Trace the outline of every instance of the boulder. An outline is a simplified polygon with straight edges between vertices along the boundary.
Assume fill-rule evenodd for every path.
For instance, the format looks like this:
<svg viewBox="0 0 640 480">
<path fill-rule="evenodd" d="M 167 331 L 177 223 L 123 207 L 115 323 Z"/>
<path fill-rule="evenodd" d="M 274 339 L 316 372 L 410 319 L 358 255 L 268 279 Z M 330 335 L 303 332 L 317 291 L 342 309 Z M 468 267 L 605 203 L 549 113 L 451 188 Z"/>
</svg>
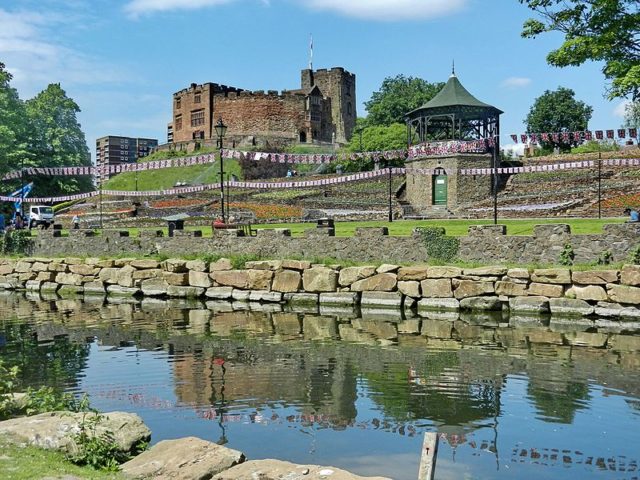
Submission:
<svg viewBox="0 0 640 480">
<path fill-rule="evenodd" d="M 136 479 L 161 478 L 200 479 L 207 479 L 242 462 L 246 459 L 242 453 L 195 437 L 187 437 L 182 439 L 160 441 L 148 450 L 143 452 L 121 466 L 121 470 L 127 478 Z"/>
<path fill-rule="evenodd" d="M 480 267 L 476 268 L 464 269 L 463 274 L 471 276 L 485 276 L 500 277 L 504 275 L 508 272 L 508 268 L 501 266 L 488 266 L 484 267 Z"/>
<path fill-rule="evenodd" d="M 322 305 L 348 305 L 350 306 L 359 304 L 359 294 L 356 292 L 331 292 L 329 293 L 321 293 L 319 297 L 319 303 Z"/>
<path fill-rule="evenodd" d="M 400 281 L 397 283 L 398 291 L 405 295 L 414 298 L 420 298 L 420 283 L 417 281 Z"/>
<path fill-rule="evenodd" d="M 531 278 L 533 282 L 553 284 L 571 284 L 571 272 L 569 269 L 555 268 L 549 269 L 535 269 L 532 274 Z"/>
<path fill-rule="evenodd" d="M 82 285 L 82 276 L 78 274 L 70 273 L 61 273 L 56 274 L 55 282 L 62 285 L 73 285 L 78 286 Z"/>
<path fill-rule="evenodd" d="M 207 272 L 208 269 L 207 264 L 204 260 L 198 260 L 200 259 L 196 260 L 187 261 L 185 266 L 191 273 L 191 271 L 200 272 Z"/>
<path fill-rule="evenodd" d="M 68 270 L 68 266 L 64 264 L 57 262 L 53 262 L 49 264 L 48 269 L 49 271 L 56 272 L 67 272 Z"/>
<path fill-rule="evenodd" d="M 626 285 L 622 285 L 609 284 L 607 287 L 609 297 L 612 302 L 627 304 L 640 304 L 640 288 Z"/>
<path fill-rule="evenodd" d="M 481 296 L 487 294 L 491 294 L 495 292 L 494 284 L 492 282 L 488 282 L 465 280 L 460 280 L 454 291 L 455 298 L 460 299 L 470 297 Z"/>
<path fill-rule="evenodd" d="M 387 273 L 377 274 L 368 278 L 354 282 L 350 287 L 351 291 L 360 292 L 391 292 L 395 290 L 397 285 L 397 279 L 395 274 Z"/>
<path fill-rule="evenodd" d="M 602 286 L 596 285 L 589 285 L 582 287 L 578 286 L 574 286 L 567 290 L 566 295 L 567 297 L 587 301 L 608 301 L 608 296 L 605 290 Z"/>
<path fill-rule="evenodd" d="M 524 279 L 526 280 L 530 278 L 530 274 L 528 270 L 524 268 L 512 268 L 507 270 L 507 277 L 512 278 L 520 279 Z"/>
<path fill-rule="evenodd" d="M 167 294 L 167 290 L 169 285 L 164 279 L 160 278 L 153 278 L 151 279 L 143 280 L 140 287 L 144 295 L 149 296 L 163 296 Z"/>
<path fill-rule="evenodd" d="M 427 278 L 452 278 L 460 276 L 462 273 L 462 269 L 457 267 L 445 266 L 433 266 L 428 268 L 427 274 Z"/>
<path fill-rule="evenodd" d="M 564 296 L 564 289 L 563 285 L 552 284 L 538 283 L 531 283 L 527 291 L 527 295 L 538 296 L 543 296 L 551 298 L 558 298 Z"/>
<path fill-rule="evenodd" d="M 278 260 L 265 260 L 263 261 L 249 261 L 245 263 L 245 269 L 266 270 L 276 271 L 282 268 L 282 261 Z"/>
<path fill-rule="evenodd" d="M 308 293 L 293 293 L 285 295 L 285 299 L 288 303 L 292 305 L 303 306 L 310 306 L 308 305 L 316 306 L 319 301 L 319 295 L 315 293 Z"/>
<path fill-rule="evenodd" d="M 300 465 L 278 460 L 266 459 L 268 460 L 256 460 L 244 462 L 214 476 L 211 480 L 275 480 L 279 479 L 298 480 L 391 480 L 384 477 L 364 477 L 358 476 L 337 468 L 314 465 Z"/>
<path fill-rule="evenodd" d="M 640 286 L 640 265 L 624 265 L 620 273 L 620 282 L 625 285 L 634 286 Z"/>
<path fill-rule="evenodd" d="M 24 273 L 31 272 L 32 270 L 32 262 L 18 261 L 15 266 L 14 268 L 14 272 L 17 273 Z"/>
<path fill-rule="evenodd" d="M 391 264 L 382 264 L 376 269 L 376 273 L 393 273 L 397 271 L 400 267 L 399 265 Z"/>
<path fill-rule="evenodd" d="M 280 270 L 275 272 L 271 288 L 275 291 L 286 293 L 296 292 L 300 289 L 302 281 L 302 276 L 300 272 L 296 270 L 284 269 L 286 270 Z"/>
<path fill-rule="evenodd" d="M 38 291 L 40 290 L 41 282 L 36 280 L 30 280 L 25 283 L 24 289 L 28 291 Z"/>
<path fill-rule="evenodd" d="M 187 272 L 186 260 L 178 259 L 168 259 L 163 261 L 161 265 L 164 270 L 168 272 L 175 273 L 183 273 Z"/>
<path fill-rule="evenodd" d="M 331 269 L 324 267 L 316 267 L 305 270 L 303 273 L 303 289 L 307 292 L 311 293 L 314 292 L 320 293 L 321 292 L 333 292 L 337 290 L 338 282 L 338 273 Z"/>
<path fill-rule="evenodd" d="M 247 280 L 247 288 L 251 290 L 271 290 L 271 282 L 274 275 L 274 272 L 270 270 L 257 270 L 251 269 L 247 271 L 248 275 Z"/>
<path fill-rule="evenodd" d="M 169 285 L 180 286 L 187 286 L 189 283 L 189 274 L 185 272 L 181 273 L 171 272 L 166 271 L 162 273 L 162 277 Z"/>
<path fill-rule="evenodd" d="M 227 258 L 221 258 L 216 261 L 210 263 L 209 268 L 209 272 L 225 271 L 234 269 L 231 260 Z"/>
<path fill-rule="evenodd" d="M 39 272 L 35 280 L 43 282 L 51 282 L 55 281 L 56 273 L 54 272 L 46 271 L 42 271 L 44 272 Z"/>
<path fill-rule="evenodd" d="M 141 292 L 140 288 L 136 287 L 126 287 L 119 285 L 109 285 L 107 288 L 108 295 L 113 296 L 118 296 L 127 297 L 134 296 Z"/>
<path fill-rule="evenodd" d="M 189 274 L 189 285 L 191 286 L 207 288 L 212 286 L 213 282 L 208 273 L 203 270 L 190 270 L 188 276 Z"/>
<path fill-rule="evenodd" d="M 282 265 L 280 266 L 284 269 L 289 269 L 293 270 L 302 271 L 311 268 L 311 263 L 307 261 L 289 260 L 282 260 Z"/>
<path fill-rule="evenodd" d="M 514 297 L 509 300 L 509 309 L 513 312 L 524 312 L 543 313 L 547 313 L 550 311 L 549 304 L 549 298 L 542 296 L 531 296 L 527 297 Z"/>
<path fill-rule="evenodd" d="M 551 314 L 585 316 L 590 315 L 594 313 L 595 307 L 583 300 L 567 298 L 549 298 L 549 305 Z"/>
<path fill-rule="evenodd" d="M 142 270 L 136 270 L 132 273 L 132 277 L 135 285 L 136 281 L 149 279 L 152 278 L 157 278 L 162 276 L 163 272 L 161 269 L 146 269 Z"/>
<path fill-rule="evenodd" d="M 214 281 L 220 285 L 233 287 L 242 289 L 246 289 L 248 285 L 248 274 L 246 270 L 221 270 L 219 271 L 214 271 L 211 275 Z"/>
<path fill-rule="evenodd" d="M 614 283 L 618 282 L 618 270 L 594 270 L 592 271 L 573 271 L 571 278 L 574 283 L 585 285 L 605 285 L 609 283 Z"/>
<path fill-rule="evenodd" d="M 415 265 L 417 266 L 402 267 L 398 269 L 397 277 L 399 281 L 419 281 L 423 280 L 427 278 L 428 270 L 429 267 L 425 265 Z"/>
<path fill-rule="evenodd" d="M 82 258 L 76 257 L 68 257 L 64 258 L 63 262 L 68 265 L 78 265 L 84 263 Z"/>
<path fill-rule="evenodd" d="M 40 272 L 47 271 L 48 269 L 48 263 L 44 263 L 40 261 L 36 261 L 32 264 L 31 271 L 34 272 Z M 0 264 L 0 274 L 2 274 L 1 272 L 1 268 L 2 266 Z"/>
<path fill-rule="evenodd" d="M 282 292 L 277 292 L 262 290 L 251 290 L 249 297 L 249 301 L 253 302 L 276 303 L 280 303 L 282 300 Z"/>
<path fill-rule="evenodd" d="M 101 269 L 98 275 L 98 279 L 106 284 L 116 284 L 118 281 L 118 275 L 119 269 L 110 267 L 106 267 Z"/>
<path fill-rule="evenodd" d="M 0 264 L 0 276 L 8 275 L 14 273 L 14 265 L 12 264 Z"/>
<path fill-rule="evenodd" d="M 86 414 L 85 422 L 91 421 L 96 414 L 92 413 L 77 413 L 61 411 L 40 414 L 33 416 L 16 418 L 0 422 L 0 435 L 7 441 L 35 446 L 40 448 L 65 451 L 71 453 L 78 450 L 73 440 L 73 435 L 80 432 L 80 426 Z M 109 431 L 113 436 L 114 442 L 121 451 L 128 452 L 141 442 L 149 440 L 151 432 L 138 415 L 124 412 L 111 412 L 101 414 L 102 419 L 97 422 L 95 429 L 90 428 L 86 431 L 90 436 L 95 435 L 100 436 Z"/>
<path fill-rule="evenodd" d="M 362 291 L 360 303 L 362 307 L 372 306 L 390 308 L 400 308 L 402 301 L 402 296 L 397 292 L 373 291 Z"/>
<path fill-rule="evenodd" d="M 436 310 L 437 311 L 452 311 L 459 310 L 460 305 L 458 300 L 454 298 L 422 298 L 418 303 L 418 312 L 422 315 L 424 311 Z"/>
<path fill-rule="evenodd" d="M 463 310 L 496 311 L 502 310 L 502 303 L 497 296 L 480 296 L 478 297 L 468 297 L 460 299 L 460 309 Z"/>
<path fill-rule="evenodd" d="M 205 295 L 209 298 L 223 300 L 227 300 L 232 298 L 233 287 L 228 286 L 226 287 L 212 287 L 206 290 Z"/>
<path fill-rule="evenodd" d="M 495 283 L 495 292 L 497 295 L 512 296 L 526 296 L 526 284 L 512 282 L 510 281 L 499 281 Z"/>
<path fill-rule="evenodd" d="M 423 297 L 434 298 L 449 298 L 453 297 L 452 283 L 450 278 L 440 278 L 436 279 L 426 279 L 421 282 L 421 291 Z"/>
<path fill-rule="evenodd" d="M 83 289 L 84 293 L 90 295 L 104 295 L 106 290 L 105 291 L 105 286 L 103 282 L 99 281 L 95 281 L 93 282 L 89 282 L 84 284 Z"/>
<path fill-rule="evenodd" d="M 372 266 L 361 266 L 357 267 L 349 267 L 341 269 L 339 275 L 338 283 L 342 286 L 350 286 L 355 282 L 373 276 L 376 272 L 376 268 Z"/>
<path fill-rule="evenodd" d="M 117 276 L 117 285 L 124 287 L 133 287 L 135 282 L 133 278 L 133 273 L 137 270 L 130 265 L 126 265 L 119 269 Z"/>
<path fill-rule="evenodd" d="M 159 269 L 160 264 L 157 260 L 149 259 L 137 259 L 131 261 L 129 265 L 134 268 L 139 270 L 150 269 Z"/>
<path fill-rule="evenodd" d="M 202 296 L 206 290 L 202 287 L 188 286 L 183 286 L 169 285 L 167 288 L 167 295 L 171 297 L 186 298 L 196 298 Z"/>
</svg>

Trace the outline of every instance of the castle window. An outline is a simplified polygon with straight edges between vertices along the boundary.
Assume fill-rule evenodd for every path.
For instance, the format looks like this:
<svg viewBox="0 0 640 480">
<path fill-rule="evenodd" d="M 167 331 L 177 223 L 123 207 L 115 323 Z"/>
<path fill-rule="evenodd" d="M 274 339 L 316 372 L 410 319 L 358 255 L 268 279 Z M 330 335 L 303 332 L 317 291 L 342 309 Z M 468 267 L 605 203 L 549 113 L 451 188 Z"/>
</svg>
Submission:
<svg viewBox="0 0 640 480">
<path fill-rule="evenodd" d="M 307 135 L 305 131 L 300 131 L 299 136 L 299 142 L 302 143 L 306 143 L 307 141 Z"/>
<path fill-rule="evenodd" d="M 176 109 L 180 109 L 181 107 L 181 98 L 177 98 L 176 101 Z"/>
<path fill-rule="evenodd" d="M 198 93 L 194 95 L 194 103 L 201 103 L 201 95 L 202 94 Z"/>
<path fill-rule="evenodd" d="M 202 125 L 204 125 L 205 121 L 204 116 L 204 109 L 199 109 L 201 110 L 196 110 L 191 112 L 191 126 L 194 127 Z"/>
<path fill-rule="evenodd" d="M 182 129 L 182 115 L 178 115 L 175 117 L 174 126 L 175 130 L 178 131 Z"/>
<path fill-rule="evenodd" d="M 352 113 L 352 106 L 351 102 L 348 102 L 347 105 L 347 112 L 350 116 Z"/>
</svg>

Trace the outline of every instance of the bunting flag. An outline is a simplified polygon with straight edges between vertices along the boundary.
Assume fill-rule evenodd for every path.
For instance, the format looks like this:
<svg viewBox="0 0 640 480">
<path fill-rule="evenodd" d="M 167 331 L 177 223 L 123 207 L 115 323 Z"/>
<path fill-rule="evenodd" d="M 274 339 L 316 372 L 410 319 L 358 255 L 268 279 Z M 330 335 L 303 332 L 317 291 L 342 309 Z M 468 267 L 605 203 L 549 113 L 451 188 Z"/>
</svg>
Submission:
<svg viewBox="0 0 640 480">
<path fill-rule="evenodd" d="M 604 138 L 603 135 L 603 131 L 601 130 L 597 130 L 596 129 L 595 134 L 597 140 L 602 140 Z"/>
<path fill-rule="evenodd" d="M 632 138 L 637 138 L 637 129 L 635 128 L 630 128 L 629 131 L 629 137 Z"/>
<path fill-rule="evenodd" d="M 626 130 L 624 129 L 618 129 L 618 137 L 619 139 L 623 139 L 625 138 Z"/>
<path fill-rule="evenodd" d="M 522 144 L 527 143 L 527 134 L 521 134 L 521 142 L 524 143 Z"/>
<path fill-rule="evenodd" d="M 614 139 L 614 130 L 606 130 L 606 133 L 607 139 Z"/>
<path fill-rule="evenodd" d="M 410 147 L 408 153 L 408 159 L 419 157 L 434 155 L 442 155 L 458 153 L 485 153 L 489 151 L 489 148 L 495 145 L 494 139 L 488 139 L 484 140 L 460 141 L 429 142 Z"/>
<path fill-rule="evenodd" d="M 514 143 L 518 143 L 518 136 L 515 134 L 510 134 L 511 138 Z"/>
<path fill-rule="evenodd" d="M 537 143 L 539 139 L 546 143 L 551 140 L 557 143 L 561 138 L 563 142 L 578 142 L 583 139 L 588 141 L 594 139 L 594 134 L 588 130 L 582 131 L 564 132 L 546 132 L 522 134 L 511 134 L 510 137 L 513 142 L 517 144 L 519 139 L 524 145 L 528 141 L 532 143 Z M 637 138 L 637 129 L 633 128 L 626 129 L 623 128 L 615 130 L 611 129 L 605 130 L 595 130 L 595 138 L 599 140 L 606 138 L 609 139 L 615 139 L 617 134 L 617 139 L 633 138 Z"/>
<path fill-rule="evenodd" d="M 592 132 L 588 130 L 586 131 L 584 136 L 585 140 L 590 141 L 592 140 L 593 136 Z"/>
</svg>

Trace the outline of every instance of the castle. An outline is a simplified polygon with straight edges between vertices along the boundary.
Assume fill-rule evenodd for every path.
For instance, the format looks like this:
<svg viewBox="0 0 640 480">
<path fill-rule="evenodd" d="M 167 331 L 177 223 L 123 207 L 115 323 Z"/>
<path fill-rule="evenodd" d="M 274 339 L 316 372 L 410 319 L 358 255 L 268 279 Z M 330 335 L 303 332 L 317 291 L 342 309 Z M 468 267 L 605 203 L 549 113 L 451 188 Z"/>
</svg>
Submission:
<svg viewBox="0 0 640 480">
<path fill-rule="evenodd" d="M 279 147 L 298 143 L 305 144 L 346 144 L 354 131 L 356 120 L 356 86 L 355 75 L 340 67 L 328 69 L 304 69 L 301 73 L 301 88 L 296 90 L 272 91 L 250 91 L 214 83 L 194 84 L 173 94 L 173 120 L 168 124 L 167 141 L 173 148 L 193 147 L 198 144 L 215 145 L 216 138 L 214 126 L 220 117 L 228 128 L 224 142 L 225 147 L 240 147 L 247 145 L 269 147 Z"/>
</svg>

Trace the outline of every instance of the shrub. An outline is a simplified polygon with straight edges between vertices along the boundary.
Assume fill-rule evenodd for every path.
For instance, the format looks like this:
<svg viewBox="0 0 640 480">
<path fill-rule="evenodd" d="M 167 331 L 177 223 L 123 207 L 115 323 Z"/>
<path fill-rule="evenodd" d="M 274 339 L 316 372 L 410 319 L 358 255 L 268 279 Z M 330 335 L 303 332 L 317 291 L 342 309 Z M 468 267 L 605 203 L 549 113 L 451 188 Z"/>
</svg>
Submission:
<svg viewBox="0 0 640 480">
<path fill-rule="evenodd" d="M 559 257 L 559 261 L 560 265 L 568 266 L 573 265 L 574 260 L 575 256 L 575 253 L 571 244 L 565 244 L 563 249 L 560 253 Z"/>
<path fill-rule="evenodd" d="M 639 245 L 632 249 L 629 256 L 630 263 L 631 263 L 635 265 L 640 265 L 640 245 Z"/>
<path fill-rule="evenodd" d="M 7 231 L 4 235 L 0 235 L 0 254 L 27 254 L 31 251 L 33 243 L 28 230 L 14 230 L 12 231 Z"/>
<path fill-rule="evenodd" d="M 415 230 L 422 238 L 425 243 L 429 260 L 440 262 L 452 261 L 457 255 L 459 250 L 459 239 L 455 237 L 446 236 L 444 228 L 436 227 L 418 227 Z"/>
<path fill-rule="evenodd" d="M 17 379 L 19 371 L 18 367 L 15 366 L 11 367 L 6 367 L 0 358 L 0 419 L 8 418 L 13 412 L 12 394 L 13 394 L 17 385 Z"/>
</svg>

